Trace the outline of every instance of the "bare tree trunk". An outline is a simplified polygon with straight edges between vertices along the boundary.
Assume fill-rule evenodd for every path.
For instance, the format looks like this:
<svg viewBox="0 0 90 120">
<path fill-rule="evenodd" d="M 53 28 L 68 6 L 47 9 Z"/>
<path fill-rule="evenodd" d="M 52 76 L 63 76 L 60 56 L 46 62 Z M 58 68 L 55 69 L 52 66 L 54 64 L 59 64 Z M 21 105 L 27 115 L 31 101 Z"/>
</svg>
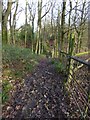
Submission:
<svg viewBox="0 0 90 120">
<path fill-rule="evenodd" d="M 35 16 L 35 12 L 33 8 L 33 4 L 34 6 L 33 1 L 31 5 L 28 3 L 28 7 L 30 14 L 30 18 L 28 19 L 30 19 L 29 23 L 31 21 L 32 26 L 31 35 L 31 40 L 32 44 L 31 42 L 32 48 L 31 46 L 32 52 L 33 54 L 34 52 L 34 24 Z M 33 12 L 34 12 L 34 13 L 33 14 Z"/>
<path fill-rule="evenodd" d="M 54 9 L 53 11 L 54 7 L 55 6 L 52 6 L 51 13 L 51 36 L 55 35 L 54 34 L 54 27 L 53 23 L 54 15 L 53 16 Z M 50 49 L 52 56 L 52 58 L 54 58 L 55 50 L 54 49 L 54 45 L 52 49 L 51 47 L 51 51 Z"/>
<path fill-rule="evenodd" d="M 69 45 L 71 37 L 70 34 L 71 36 L 72 31 L 70 31 L 71 23 L 71 16 L 72 8 L 72 4 L 71 0 L 69 1 L 70 7 L 69 15 L 68 24 L 68 43 L 69 41 L 68 46 L 68 51 L 69 53 L 69 48 L 70 46 Z"/>
<path fill-rule="evenodd" d="M 31 37 L 32 41 L 32 54 L 34 51 L 34 17 L 32 20 L 32 32 L 31 36 L 33 37 Z"/>
<path fill-rule="evenodd" d="M 13 19 L 12 29 L 13 33 L 13 44 L 15 44 L 16 38 L 16 29 L 15 31 L 16 27 L 16 15 L 18 8 L 18 1 L 20 0 L 17 0 L 16 3 L 16 7 L 13 17 Z"/>
<path fill-rule="evenodd" d="M 60 47 L 60 31 L 61 33 L 60 26 L 60 11 L 58 6 L 58 11 L 57 24 L 57 30 L 58 34 L 57 35 L 57 56 L 58 58 Z"/>
<path fill-rule="evenodd" d="M 51 13 L 51 23 L 52 33 L 53 35 L 53 8 L 52 6 Z"/>
<path fill-rule="evenodd" d="M 36 52 L 35 52 L 36 54 L 38 50 L 38 54 L 41 54 L 42 42 L 43 44 L 41 34 L 41 27 L 42 29 L 41 22 L 42 18 L 44 18 L 47 14 L 49 11 L 51 7 L 50 5 L 49 9 L 45 12 L 45 14 L 41 16 L 42 10 L 42 0 L 38 0 L 38 36 L 36 46 Z M 52 5 L 52 4 L 51 3 L 51 5 Z"/>
<path fill-rule="evenodd" d="M 10 36 L 9 40 L 10 38 L 9 43 L 13 43 L 13 41 L 11 40 L 13 40 L 12 27 L 11 16 L 12 18 L 12 13 L 10 11 L 10 17 L 9 21 L 10 31 Z"/>
<path fill-rule="evenodd" d="M 42 0 L 39 0 L 38 3 L 38 34 L 39 46 L 39 52 L 38 52 L 40 55 L 41 51 L 41 19 L 42 7 Z"/>
<path fill-rule="evenodd" d="M 61 28 L 60 41 L 60 50 L 64 50 L 63 49 L 64 43 L 63 45 L 64 41 L 64 30 L 65 26 L 64 28 L 65 24 L 65 15 L 66 5 L 66 1 L 63 0 L 63 4 L 62 2 L 63 6 L 62 7 L 61 20 Z M 60 54 L 60 61 L 63 61 L 63 56 L 64 55 Z"/>
<path fill-rule="evenodd" d="M 63 45 L 64 37 L 64 29 L 65 19 L 65 15 L 66 5 L 66 1 L 63 1 L 62 13 L 61 18 L 61 39 L 60 43 L 61 41 L 60 45 L 61 51 L 63 49 Z"/>
<path fill-rule="evenodd" d="M 16 24 L 16 15 L 18 8 L 18 0 L 16 2 L 16 6 L 15 11 L 13 15 L 13 20 L 11 19 L 12 17 L 12 12 L 10 12 L 9 27 L 10 25 L 10 41 L 9 39 L 10 43 L 15 44 L 16 38 L 16 30 L 15 32 Z"/>
<path fill-rule="evenodd" d="M 83 28 L 85 24 L 85 20 L 83 25 L 82 23 L 84 19 L 84 11 L 86 10 L 84 10 L 86 2 L 86 0 L 83 2 L 82 11 L 80 24 L 80 30 L 79 43 L 79 52 L 80 52 L 82 41 L 83 32 Z"/>
<path fill-rule="evenodd" d="M 84 14 L 85 10 L 84 11 L 85 8 L 86 0 L 81 4 L 83 5 L 82 8 L 81 12 L 82 10 L 80 21 L 80 26 L 79 24 L 78 29 L 75 24 L 74 24 L 75 28 L 77 35 L 76 48 L 76 53 L 80 52 L 80 51 L 82 40 L 83 33 L 85 22 Z M 75 14 L 77 15 L 77 10 L 78 0 L 77 0 L 76 5 Z M 74 23 L 76 22 L 76 18 L 77 16 L 75 16 L 74 21 Z"/>
<path fill-rule="evenodd" d="M 27 4 L 28 6 L 27 0 L 26 0 L 25 13 L 25 49 L 27 46 Z"/>
<path fill-rule="evenodd" d="M 8 17 L 10 13 L 11 9 L 13 3 L 12 0 L 10 1 L 12 2 L 8 2 L 6 11 L 4 11 L 6 12 L 2 14 L 2 40 L 4 44 L 7 44 L 8 42 L 8 38 L 7 29 L 7 25 Z"/>
<path fill-rule="evenodd" d="M 38 54 L 38 46 L 39 42 L 38 41 L 38 37 L 37 40 L 36 45 L 35 54 Z"/>
</svg>

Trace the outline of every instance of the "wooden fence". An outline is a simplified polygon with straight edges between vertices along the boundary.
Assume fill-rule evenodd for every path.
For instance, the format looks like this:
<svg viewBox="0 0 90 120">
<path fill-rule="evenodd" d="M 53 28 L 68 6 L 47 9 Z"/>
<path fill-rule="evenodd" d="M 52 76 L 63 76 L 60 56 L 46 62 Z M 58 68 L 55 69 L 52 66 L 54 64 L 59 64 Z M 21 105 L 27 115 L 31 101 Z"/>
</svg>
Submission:
<svg viewBox="0 0 90 120">
<path fill-rule="evenodd" d="M 66 57 L 67 67 L 68 69 L 69 67 L 68 71 L 69 70 L 67 79 L 67 83 L 66 86 L 70 96 L 70 102 L 71 106 L 75 106 L 75 108 L 73 108 L 74 114 L 75 112 L 76 117 L 79 116 L 81 118 L 90 118 L 90 92 L 89 88 L 90 84 L 90 63 L 83 60 L 74 56 L 68 56 L 70 55 L 62 51 L 59 52 L 63 55 L 64 55 L 64 60 Z M 69 62 L 70 60 L 70 64 Z"/>
</svg>

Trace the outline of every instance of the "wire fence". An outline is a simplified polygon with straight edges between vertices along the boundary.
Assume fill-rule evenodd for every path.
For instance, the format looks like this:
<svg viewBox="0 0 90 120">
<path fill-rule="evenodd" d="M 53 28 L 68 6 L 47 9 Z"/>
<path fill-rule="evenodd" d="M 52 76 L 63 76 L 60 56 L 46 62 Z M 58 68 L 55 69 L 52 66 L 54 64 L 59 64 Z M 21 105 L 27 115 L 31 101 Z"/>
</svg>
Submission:
<svg viewBox="0 0 90 120">
<path fill-rule="evenodd" d="M 63 54 L 64 61 L 66 61 L 66 66 L 67 68 L 66 69 L 68 70 L 67 85 L 66 83 L 70 97 L 70 105 L 73 106 L 74 106 L 73 111 L 76 117 L 79 116 L 77 117 L 84 118 L 90 118 L 90 89 L 89 91 L 90 82 L 89 77 L 90 79 L 90 63 L 83 60 L 79 58 L 73 57 L 75 56 L 70 56 L 66 53 L 61 51 L 62 56 Z"/>
</svg>

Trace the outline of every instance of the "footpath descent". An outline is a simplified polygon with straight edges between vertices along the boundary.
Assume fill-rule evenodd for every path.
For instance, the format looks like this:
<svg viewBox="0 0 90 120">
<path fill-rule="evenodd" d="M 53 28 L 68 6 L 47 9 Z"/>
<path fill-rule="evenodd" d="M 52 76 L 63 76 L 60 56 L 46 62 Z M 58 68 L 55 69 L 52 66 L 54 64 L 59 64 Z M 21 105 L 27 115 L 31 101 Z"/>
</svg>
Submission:
<svg viewBox="0 0 90 120">
<path fill-rule="evenodd" d="M 25 119 L 35 118 L 39 118 L 43 120 L 43 118 L 57 118 L 61 120 L 64 120 L 66 117 L 68 113 L 68 102 L 69 102 L 66 96 L 64 88 L 64 84 L 65 76 L 62 74 L 56 73 L 55 70 L 54 65 L 46 59 L 47 60 L 41 60 L 40 63 L 31 75 L 24 81 L 24 85 L 22 87 L 18 88 L 13 97 L 11 101 L 10 105 L 7 109 L 7 110 L 4 115 L 5 118 L 13 118 L 18 120 Z"/>
</svg>

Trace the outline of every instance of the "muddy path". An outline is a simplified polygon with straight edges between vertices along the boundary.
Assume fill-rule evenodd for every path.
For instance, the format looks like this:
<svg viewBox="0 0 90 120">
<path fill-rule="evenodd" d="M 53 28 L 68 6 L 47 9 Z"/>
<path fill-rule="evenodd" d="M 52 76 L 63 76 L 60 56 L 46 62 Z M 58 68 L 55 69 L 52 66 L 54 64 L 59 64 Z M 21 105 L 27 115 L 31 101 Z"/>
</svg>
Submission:
<svg viewBox="0 0 90 120">
<path fill-rule="evenodd" d="M 68 114 L 68 109 L 69 111 L 68 104 L 69 100 L 68 100 L 65 92 L 64 85 L 65 76 L 62 74 L 60 74 L 56 73 L 55 68 L 53 64 L 51 64 L 51 62 L 46 59 L 45 60 L 41 60 L 40 63 L 29 77 L 25 79 L 23 86 L 21 86 L 17 85 L 17 88 L 9 104 L 6 109 L 7 110 L 3 110 L 3 117 L 6 118 L 11 118 L 19 120 L 23 119 L 38 118 L 42 119 L 45 118 L 57 118 L 61 120 L 67 119 L 66 118 Z"/>
</svg>

